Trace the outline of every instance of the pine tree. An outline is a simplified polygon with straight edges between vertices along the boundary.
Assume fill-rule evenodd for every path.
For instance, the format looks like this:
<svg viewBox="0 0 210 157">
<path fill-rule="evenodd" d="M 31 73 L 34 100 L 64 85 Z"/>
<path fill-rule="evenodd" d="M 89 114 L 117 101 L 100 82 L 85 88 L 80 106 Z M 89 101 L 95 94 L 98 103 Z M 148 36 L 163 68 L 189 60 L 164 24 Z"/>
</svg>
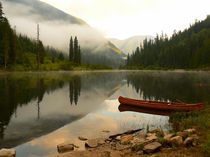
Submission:
<svg viewBox="0 0 210 157">
<path fill-rule="evenodd" d="M 81 49 L 79 45 L 78 50 L 78 63 L 80 66 L 81 62 Z"/>
<path fill-rule="evenodd" d="M 73 60 L 76 64 L 78 61 L 78 40 L 76 36 L 74 39 L 74 56 Z"/>
<path fill-rule="evenodd" d="M 4 20 L 3 19 L 3 13 L 4 15 L 3 11 L 3 8 L 1 2 L 0 3 L 0 21 Z"/>
<path fill-rule="evenodd" d="M 130 56 L 129 53 L 127 57 L 127 61 L 126 65 L 129 66 L 130 60 Z"/>
<path fill-rule="evenodd" d="M 44 62 L 45 50 L 42 42 L 40 40 L 39 42 L 38 50 L 39 52 L 39 58 L 40 64 L 44 64 Z"/>
<path fill-rule="evenodd" d="M 16 48 L 17 50 L 16 41 L 16 33 L 12 31 L 14 30 L 10 30 L 10 37 L 9 35 L 10 39 L 10 44 L 9 59 L 9 63 L 11 64 L 15 64 L 16 62 L 17 51 Z"/>
<path fill-rule="evenodd" d="M 74 48 L 73 45 L 74 47 L 72 35 L 70 39 L 69 50 L 69 61 L 73 61 L 74 55 Z"/>
<path fill-rule="evenodd" d="M 3 57 L 4 66 L 5 70 L 7 67 L 9 56 L 9 43 L 7 31 L 5 31 L 2 42 L 3 47 L 2 45 L 3 49 Z"/>
</svg>

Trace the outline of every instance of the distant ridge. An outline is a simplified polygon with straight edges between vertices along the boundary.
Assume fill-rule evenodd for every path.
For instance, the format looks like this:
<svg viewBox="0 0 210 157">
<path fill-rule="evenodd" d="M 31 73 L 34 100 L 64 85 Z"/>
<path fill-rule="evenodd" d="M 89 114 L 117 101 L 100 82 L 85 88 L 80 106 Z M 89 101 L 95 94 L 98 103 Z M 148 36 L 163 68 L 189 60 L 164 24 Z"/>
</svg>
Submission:
<svg viewBox="0 0 210 157">
<path fill-rule="evenodd" d="M 135 36 L 122 40 L 117 39 L 113 38 L 108 39 L 113 43 L 126 54 L 131 54 L 133 50 L 134 51 L 136 48 L 136 47 L 143 43 L 143 42 L 146 38 L 149 39 L 153 38 L 154 37 L 147 35 L 149 36 L 142 36 L 138 35 L 140 36 Z"/>
<path fill-rule="evenodd" d="M 64 12 L 46 3 L 39 0 L 5 0 L 8 2 L 25 5 L 30 7 L 30 11 L 29 12 L 34 15 L 34 14 L 40 16 L 39 19 L 40 20 L 50 21 L 55 20 L 57 21 L 58 20 L 69 23 L 73 24 L 86 25 L 87 25 L 87 23 L 81 19 L 78 18 Z"/>
</svg>

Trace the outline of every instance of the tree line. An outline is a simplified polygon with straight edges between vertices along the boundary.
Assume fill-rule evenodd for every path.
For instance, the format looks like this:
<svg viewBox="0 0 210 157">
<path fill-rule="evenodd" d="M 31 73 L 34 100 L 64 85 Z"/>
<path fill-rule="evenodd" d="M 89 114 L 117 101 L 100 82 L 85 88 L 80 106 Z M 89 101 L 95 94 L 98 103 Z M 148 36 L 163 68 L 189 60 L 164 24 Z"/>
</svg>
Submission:
<svg viewBox="0 0 210 157">
<path fill-rule="evenodd" d="M 6 17 L 4 17 L 3 8 L 1 2 L 0 3 L 0 64 L 4 66 L 6 69 L 8 64 L 14 64 L 16 61 L 16 42 L 15 31 L 12 30 Z"/>
<path fill-rule="evenodd" d="M 136 50 L 130 55 L 128 55 L 126 65 L 128 68 L 130 67 L 147 68 L 151 67 L 176 68 L 184 68 L 182 69 L 191 68 L 195 68 L 210 67 L 210 15 L 205 20 L 201 21 L 197 21 L 187 29 L 178 32 L 174 31 L 173 35 L 170 38 L 162 33 L 161 35 L 157 35 L 154 39 L 149 39 L 151 40 L 145 39 L 143 44 L 136 48 Z"/>
</svg>

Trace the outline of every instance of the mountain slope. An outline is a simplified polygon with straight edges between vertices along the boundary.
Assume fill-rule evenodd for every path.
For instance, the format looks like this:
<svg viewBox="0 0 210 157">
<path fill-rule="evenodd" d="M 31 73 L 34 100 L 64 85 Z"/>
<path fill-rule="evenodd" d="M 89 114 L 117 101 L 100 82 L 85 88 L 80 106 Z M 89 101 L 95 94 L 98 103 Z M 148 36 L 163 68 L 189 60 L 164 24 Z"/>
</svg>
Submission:
<svg viewBox="0 0 210 157">
<path fill-rule="evenodd" d="M 143 42 L 146 38 L 149 39 L 154 38 L 151 36 L 135 36 L 128 38 L 124 40 L 114 39 L 115 38 L 108 39 L 113 43 L 126 54 L 129 54 L 127 53 L 131 54 L 132 52 L 133 51 L 134 51 L 136 47 L 143 43 Z"/>
<path fill-rule="evenodd" d="M 80 19 L 76 17 L 70 15 L 46 3 L 42 2 L 38 0 L 3 0 L 3 4 L 6 16 L 7 16 L 12 26 L 16 26 L 16 30 L 20 33 L 25 34 L 30 37 L 36 39 L 36 24 L 39 23 L 40 25 L 40 38 L 45 45 L 49 45 L 59 49 L 67 53 L 68 53 L 68 48 L 70 36 L 77 36 L 81 45 L 82 50 L 88 50 L 88 53 L 106 56 L 106 60 L 113 60 L 112 54 L 115 54 L 117 60 L 123 61 L 124 54 L 117 48 L 112 49 L 114 48 L 108 44 L 109 42 L 101 33 L 94 29 L 90 27 L 87 23 Z M 108 55 L 104 55 L 103 53 L 108 53 Z M 91 60 L 88 62 L 91 63 Z"/>
<path fill-rule="evenodd" d="M 149 40 L 144 42 L 144 46 L 140 49 L 140 51 L 138 47 L 135 52 L 130 57 L 127 62 L 128 66 L 149 67 L 160 67 L 178 69 L 204 68 L 208 69 L 210 66 L 210 15 L 205 20 L 196 22 L 188 28 L 183 31 L 175 32 L 170 38 L 162 36 L 158 36 L 153 40 Z"/>
<path fill-rule="evenodd" d="M 29 10 L 29 14 L 37 15 L 37 17 L 40 21 L 43 20 L 47 21 L 58 20 L 65 22 L 68 22 L 72 24 L 81 24 L 88 25 L 84 21 L 80 19 L 66 13 L 60 10 L 56 9 L 52 6 L 48 5 L 47 3 L 35 0 L 7 0 L 7 3 L 11 3 L 11 5 L 24 5 L 26 7 L 30 8 Z"/>
</svg>

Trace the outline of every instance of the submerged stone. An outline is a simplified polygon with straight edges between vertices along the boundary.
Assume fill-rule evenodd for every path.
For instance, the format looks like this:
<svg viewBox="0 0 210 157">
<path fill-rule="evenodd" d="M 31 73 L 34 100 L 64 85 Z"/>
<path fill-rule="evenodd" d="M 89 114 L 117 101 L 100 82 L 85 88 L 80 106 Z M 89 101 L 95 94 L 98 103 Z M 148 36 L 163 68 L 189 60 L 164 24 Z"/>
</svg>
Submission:
<svg viewBox="0 0 210 157">
<path fill-rule="evenodd" d="M 79 140 L 84 141 L 89 140 L 87 138 L 79 136 L 78 138 Z"/>
<path fill-rule="evenodd" d="M 4 148 L 0 150 L 0 157 L 16 157 L 16 150 L 14 149 L 4 149 Z"/>
<path fill-rule="evenodd" d="M 63 153 L 71 151 L 75 150 L 74 149 L 74 144 L 69 143 L 65 142 L 67 143 L 64 143 L 57 145 L 57 149 L 59 153 Z"/>
</svg>

